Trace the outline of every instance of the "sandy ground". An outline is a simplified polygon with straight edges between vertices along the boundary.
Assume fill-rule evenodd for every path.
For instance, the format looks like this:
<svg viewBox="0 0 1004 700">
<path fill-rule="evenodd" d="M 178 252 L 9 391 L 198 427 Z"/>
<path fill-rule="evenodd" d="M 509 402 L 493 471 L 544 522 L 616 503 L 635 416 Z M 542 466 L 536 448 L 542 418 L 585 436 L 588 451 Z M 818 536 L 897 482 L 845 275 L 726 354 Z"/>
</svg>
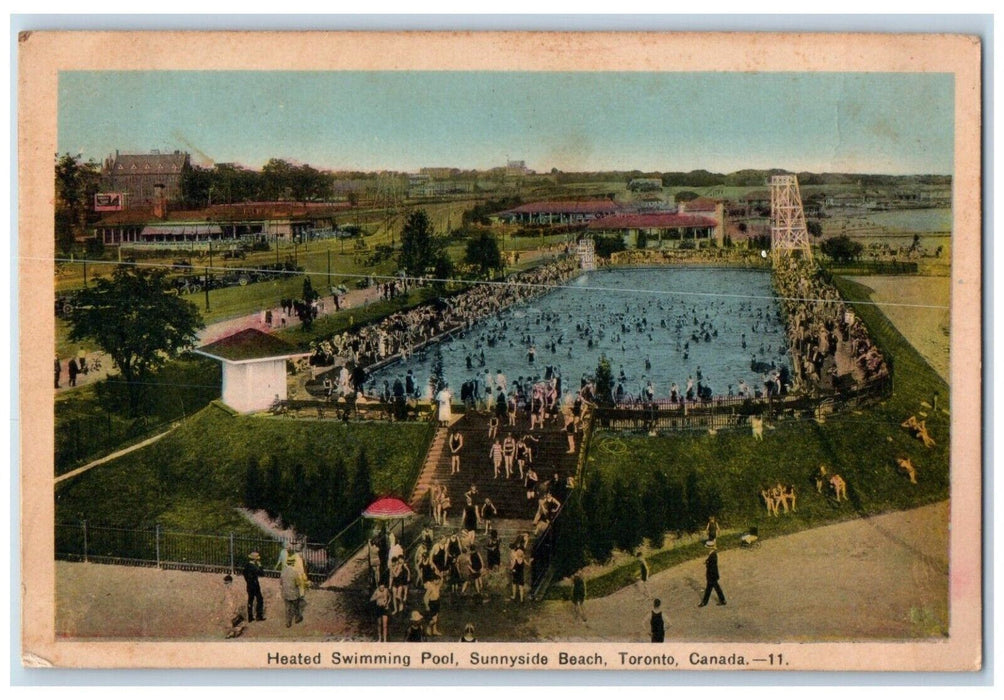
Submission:
<svg viewBox="0 0 1004 700">
<path fill-rule="evenodd" d="M 904 306 L 881 306 L 882 310 L 890 321 L 943 379 L 949 382 L 949 340 L 950 316 L 948 308 L 923 308 Z M 924 304 L 948 307 L 950 298 L 950 277 L 888 276 L 850 277 L 854 281 L 875 290 L 872 299 L 877 302 L 891 302 L 903 304 Z"/>
<path fill-rule="evenodd" d="M 728 550 L 720 553 L 721 580 L 729 605 L 697 608 L 704 583 L 703 559 L 689 562 L 655 575 L 649 583 L 650 595 L 661 597 L 669 620 L 668 638 L 683 640 L 799 640 L 909 638 L 940 635 L 947 629 L 948 502 L 917 509 L 839 524 L 766 541 L 754 550 Z M 56 565 L 57 633 L 60 637 L 104 638 L 213 639 L 225 636 L 223 575 L 57 561 Z M 570 603 L 546 602 L 530 624 L 541 639 L 644 641 L 643 619 L 651 601 L 631 587 L 586 603 L 587 625 L 573 619 Z M 267 621 L 252 623 L 239 641 L 292 638 L 372 638 L 370 625 L 359 626 L 363 600 L 359 595 L 310 589 L 304 623 L 286 629 L 276 579 L 263 581 Z M 513 639 L 526 640 L 534 635 L 520 625 Z M 238 598 L 243 597 L 243 581 L 238 577 L 233 584 Z"/>
<path fill-rule="evenodd" d="M 948 501 L 917 509 L 847 522 L 768 540 L 751 550 L 732 549 L 719 553 L 720 582 L 728 601 L 726 606 L 716 606 L 714 593 L 708 607 L 698 608 L 705 582 L 703 560 L 692 561 L 656 574 L 648 583 L 650 598 L 634 586 L 585 604 L 587 623 L 575 620 L 568 602 L 550 602 L 535 623 L 538 634 L 544 640 L 572 640 L 647 641 L 647 615 L 653 597 L 661 598 L 668 622 L 667 641 L 728 641 L 872 640 L 926 637 L 944 634 L 948 628 Z"/>
</svg>

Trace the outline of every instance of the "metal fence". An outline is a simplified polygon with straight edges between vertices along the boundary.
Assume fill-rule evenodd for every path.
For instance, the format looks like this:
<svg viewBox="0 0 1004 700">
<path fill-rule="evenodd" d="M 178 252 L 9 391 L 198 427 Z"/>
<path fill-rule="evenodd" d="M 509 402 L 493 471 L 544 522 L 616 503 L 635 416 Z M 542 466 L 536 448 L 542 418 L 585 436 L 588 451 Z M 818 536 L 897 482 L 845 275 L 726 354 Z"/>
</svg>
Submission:
<svg viewBox="0 0 1004 700">
<path fill-rule="evenodd" d="M 252 551 L 259 552 L 268 576 L 278 576 L 276 568 L 283 542 L 271 537 L 235 534 L 211 535 L 167 530 L 157 526 L 152 529 L 133 529 L 91 525 L 86 520 L 74 523 L 57 523 L 55 527 L 55 553 L 56 559 L 197 571 L 233 573 L 241 569 Z M 302 551 L 309 577 L 315 581 L 324 581 L 340 562 L 330 556 L 326 545 L 306 542 Z"/>
</svg>

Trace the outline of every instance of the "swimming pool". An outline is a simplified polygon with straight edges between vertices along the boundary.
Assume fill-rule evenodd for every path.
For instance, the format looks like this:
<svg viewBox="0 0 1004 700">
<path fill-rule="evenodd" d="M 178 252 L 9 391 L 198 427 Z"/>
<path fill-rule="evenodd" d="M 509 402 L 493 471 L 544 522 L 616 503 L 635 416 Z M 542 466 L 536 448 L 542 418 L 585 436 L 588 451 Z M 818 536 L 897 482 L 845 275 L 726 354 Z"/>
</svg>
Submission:
<svg viewBox="0 0 1004 700">
<path fill-rule="evenodd" d="M 578 389 L 581 376 L 593 374 L 602 353 L 610 359 L 615 379 L 629 396 L 641 396 L 651 380 L 657 398 L 667 398 L 673 381 L 684 392 L 689 377 L 710 387 L 715 395 L 724 395 L 744 381 L 752 387 L 762 386 L 761 373 L 751 370 L 751 360 L 790 368 L 781 311 L 771 289 L 769 272 L 729 268 L 623 268 L 591 271 L 542 296 L 478 322 L 469 329 L 431 345 L 405 360 L 391 363 L 374 372 L 367 382 L 373 392 L 380 393 L 384 380 L 391 384 L 411 370 L 419 385 L 426 388 L 436 366 L 441 362 L 443 375 L 458 400 L 462 382 L 502 371 L 510 383 L 517 378 L 545 377 L 549 369 L 563 377 L 563 389 Z"/>
</svg>

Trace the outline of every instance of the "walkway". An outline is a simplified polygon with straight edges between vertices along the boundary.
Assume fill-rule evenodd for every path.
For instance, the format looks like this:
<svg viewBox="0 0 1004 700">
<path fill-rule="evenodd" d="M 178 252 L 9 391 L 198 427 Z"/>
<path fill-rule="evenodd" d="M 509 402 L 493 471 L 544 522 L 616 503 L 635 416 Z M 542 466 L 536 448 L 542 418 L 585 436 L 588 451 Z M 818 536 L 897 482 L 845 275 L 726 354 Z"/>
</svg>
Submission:
<svg viewBox="0 0 1004 700">
<path fill-rule="evenodd" d="M 132 452 L 146 447 L 160 440 L 174 430 L 178 424 L 175 424 L 166 431 L 146 439 L 138 443 L 105 456 L 55 478 L 54 483 L 59 483 L 72 477 L 76 476 L 104 463 L 111 461 Z"/>
<path fill-rule="evenodd" d="M 282 327 L 281 318 L 286 320 L 286 329 L 300 326 L 300 321 L 295 315 L 285 316 L 280 306 L 272 307 L 273 323 L 271 327 L 265 323 L 266 308 L 253 313 L 209 324 L 197 334 L 197 345 L 204 345 L 253 327 L 267 333 Z M 85 353 L 87 364 L 92 365 L 96 359 L 100 362 L 100 369 L 77 375 L 76 386 L 85 386 L 104 379 L 112 372 L 114 364 L 108 355 L 99 351 Z M 380 293 L 377 285 L 366 289 L 354 289 L 341 296 L 339 311 L 367 305 L 371 302 L 379 299 Z M 329 295 L 318 299 L 320 317 L 336 313 L 333 297 Z M 63 368 L 60 385 L 55 392 L 62 393 L 73 389 L 68 382 L 67 359 L 61 358 Z"/>
</svg>

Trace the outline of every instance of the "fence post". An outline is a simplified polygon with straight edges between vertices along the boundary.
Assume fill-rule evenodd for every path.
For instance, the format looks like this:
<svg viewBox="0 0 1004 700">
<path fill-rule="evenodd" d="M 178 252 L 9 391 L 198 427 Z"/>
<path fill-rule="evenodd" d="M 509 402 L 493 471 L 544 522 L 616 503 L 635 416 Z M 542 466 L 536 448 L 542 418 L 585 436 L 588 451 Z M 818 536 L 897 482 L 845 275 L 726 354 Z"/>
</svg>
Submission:
<svg viewBox="0 0 1004 700">
<path fill-rule="evenodd" d="M 85 563 L 88 561 L 88 551 L 87 528 L 87 523 L 86 519 L 81 521 L 83 536 L 83 559 Z"/>
<path fill-rule="evenodd" d="M 155 541 L 156 561 L 157 569 L 161 568 L 160 537 L 159 539 L 160 531 L 159 522 L 155 526 Z"/>
<path fill-rule="evenodd" d="M 231 574 L 234 570 L 234 533 L 230 531 L 229 542 L 230 568 Z"/>
</svg>

